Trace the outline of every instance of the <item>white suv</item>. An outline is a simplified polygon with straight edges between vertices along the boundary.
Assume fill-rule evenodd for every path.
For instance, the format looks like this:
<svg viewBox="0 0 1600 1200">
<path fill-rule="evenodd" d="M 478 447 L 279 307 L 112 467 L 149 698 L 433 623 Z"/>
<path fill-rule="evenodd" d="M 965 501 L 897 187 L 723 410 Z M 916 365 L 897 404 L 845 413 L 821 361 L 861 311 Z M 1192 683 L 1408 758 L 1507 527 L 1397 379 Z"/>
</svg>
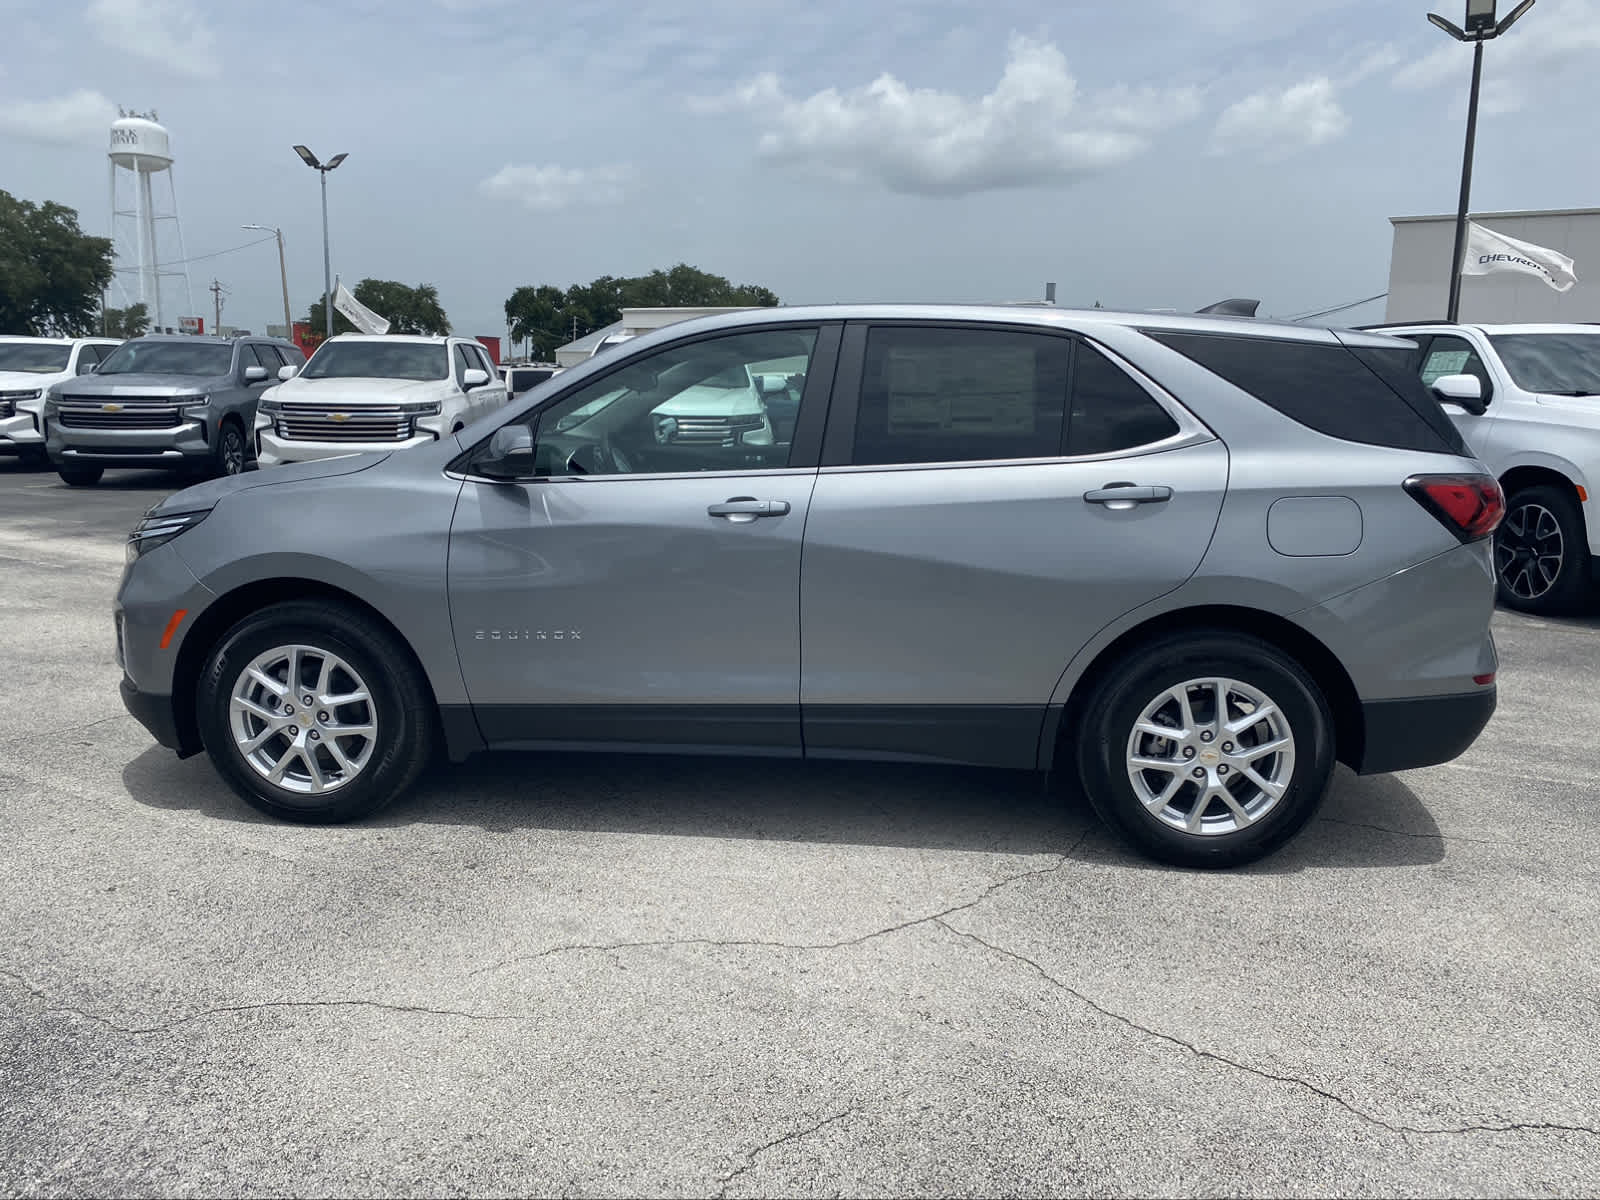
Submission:
<svg viewBox="0 0 1600 1200">
<path fill-rule="evenodd" d="M 19 456 L 26 462 L 36 464 L 46 461 L 42 405 L 51 386 L 93 371 L 104 356 L 121 343 L 118 339 L 88 338 L 0 337 L 0 455 Z"/>
<path fill-rule="evenodd" d="M 1558 613 L 1583 607 L 1594 594 L 1596 569 L 1600 564 L 1600 517 L 1590 496 L 1600 484 L 1600 326 L 1573 324 L 1450 325 L 1419 324 L 1381 327 L 1383 332 L 1417 341 L 1422 382 L 1431 387 L 1474 452 L 1496 474 L 1507 497 L 1507 514 L 1496 536 L 1495 556 L 1500 600 L 1507 606 L 1535 613 Z"/>
<path fill-rule="evenodd" d="M 508 392 L 482 345 L 473 339 L 429 336 L 341 334 L 323 343 L 303 368 L 285 367 L 278 375 L 283 382 L 264 392 L 258 405 L 255 427 L 258 459 L 261 467 L 314 460 L 371 450 L 392 450 L 433 443 L 502 408 Z"/>
</svg>

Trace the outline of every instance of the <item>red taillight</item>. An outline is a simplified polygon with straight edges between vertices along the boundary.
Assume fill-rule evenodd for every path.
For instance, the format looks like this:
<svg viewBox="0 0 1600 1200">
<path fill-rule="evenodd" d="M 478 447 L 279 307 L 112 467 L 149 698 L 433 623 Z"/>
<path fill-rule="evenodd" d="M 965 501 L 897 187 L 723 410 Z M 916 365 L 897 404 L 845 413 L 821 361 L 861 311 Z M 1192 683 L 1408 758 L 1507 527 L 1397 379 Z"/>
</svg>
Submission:
<svg viewBox="0 0 1600 1200">
<path fill-rule="evenodd" d="M 1404 488 L 1463 542 L 1470 542 L 1492 534 L 1505 514 L 1504 495 L 1497 481 L 1489 475 L 1419 475 L 1407 478 Z"/>
</svg>

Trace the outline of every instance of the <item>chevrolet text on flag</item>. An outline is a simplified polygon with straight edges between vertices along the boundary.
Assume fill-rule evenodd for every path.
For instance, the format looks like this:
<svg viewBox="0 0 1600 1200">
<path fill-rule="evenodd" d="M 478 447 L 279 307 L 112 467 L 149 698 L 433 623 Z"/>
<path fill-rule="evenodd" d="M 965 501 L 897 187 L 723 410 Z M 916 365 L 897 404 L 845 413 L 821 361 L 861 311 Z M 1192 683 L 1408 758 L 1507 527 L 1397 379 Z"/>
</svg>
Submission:
<svg viewBox="0 0 1600 1200">
<path fill-rule="evenodd" d="M 365 334 L 386 334 L 390 327 L 390 322 L 361 304 L 342 283 L 337 283 L 333 306 Z"/>
<path fill-rule="evenodd" d="M 1469 223 L 1466 251 L 1462 267 L 1462 275 L 1482 275 L 1509 271 L 1537 276 L 1560 293 L 1570 290 L 1577 281 L 1573 260 L 1554 250 L 1511 238 L 1474 223 Z"/>
</svg>

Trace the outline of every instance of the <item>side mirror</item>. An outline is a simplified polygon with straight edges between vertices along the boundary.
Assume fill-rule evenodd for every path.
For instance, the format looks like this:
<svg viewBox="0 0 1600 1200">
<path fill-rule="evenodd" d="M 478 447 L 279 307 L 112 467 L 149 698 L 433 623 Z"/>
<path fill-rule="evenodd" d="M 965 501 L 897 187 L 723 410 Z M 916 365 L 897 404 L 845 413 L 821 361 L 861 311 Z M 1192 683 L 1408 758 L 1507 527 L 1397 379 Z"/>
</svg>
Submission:
<svg viewBox="0 0 1600 1200">
<path fill-rule="evenodd" d="M 299 374 L 300 368 L 293 365 L 285 365 L 278 370 L 277 374 L 277 378 L 282 381 L 286 381 L 293 378 Z"/>
<path fill-rule="evenodd" d="M 462 384 L 464 390 L 471 390 L 489 383 L 489 374 L 481 369 L 472 368 L 467 370 L 463 373 Z"/>
<path fill-rule="evenodd" d="M 1443 403 L 1453 404 L 1474 415 L 1483 415 L 1487 407 L 1482 398 L 1482 383 L 1478 377 L 1466 374 L 1442 376 L 1435 380 L 1432 389 L 1436 397 Z"/>
<path fill-rule="evenodd" d="M 98 362 L 92 360 L 88 360 L 81 363 L 78 369 L 78 374 L 83 375 L 95 373 L 98 368 Z"/>
<path fill-rule="evenodd" d="M 269 377 L 266 368 L 258 365 L 247 366 L 244 373 L 245 382 L 249 384 L 263 381 Z"/>
<path fill-rule="evenodd" d="M 526 425 L 512 424 L 497 429 L 490 438 L 487 457 L 478 463 L 478 470 L 489 477 L 509 480 L 532 477 L 536 472 L 536 457 L 532 431 Z"/>
</svg>

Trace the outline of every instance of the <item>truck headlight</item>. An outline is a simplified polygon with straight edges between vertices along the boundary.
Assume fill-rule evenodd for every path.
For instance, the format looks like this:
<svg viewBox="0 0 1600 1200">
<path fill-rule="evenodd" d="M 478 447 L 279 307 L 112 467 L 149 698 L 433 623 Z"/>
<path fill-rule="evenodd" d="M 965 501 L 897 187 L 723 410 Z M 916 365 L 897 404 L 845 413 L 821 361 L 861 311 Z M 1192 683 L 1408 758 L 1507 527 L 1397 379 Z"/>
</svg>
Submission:
<svg viewBox="0 0 1600 1200">
<path fill-rule="evenodd" d="M 42 389 L 32 389 L 34 390 L 0 391 L 0 401 L 23 402 L 37 400 L 42 396 Z"/>
<path fill-rule="evenodd" d="M 422 402 L 408 403 L 400 405 L 400 412 L 410 416 L 428 416 L 439 415 L 442 411 L 442 405 L 440 401 Z"/>
<path fill-rule="evenodd" d="M 198 524 L 208 516 L 211 509 L 198 511 L 166 514 L 158 516 L 145 516 L 128 536 L 125 551 L 125 562 L 130 564 L 146 553 L 170 541 Z"/>
<path fill-rule="evenodd" d="M 204 417 L 208 414 L 210 399 L 209 394 L 192 397 L 187 397 L 180 400 L 186 415 Z"/>
<path fill-rule="evenodd" d="M 282 414 L 283 408 L 280 400 L 263 397 L 257 403 L 257 414 L 275 417 Z"/>
</svg>

